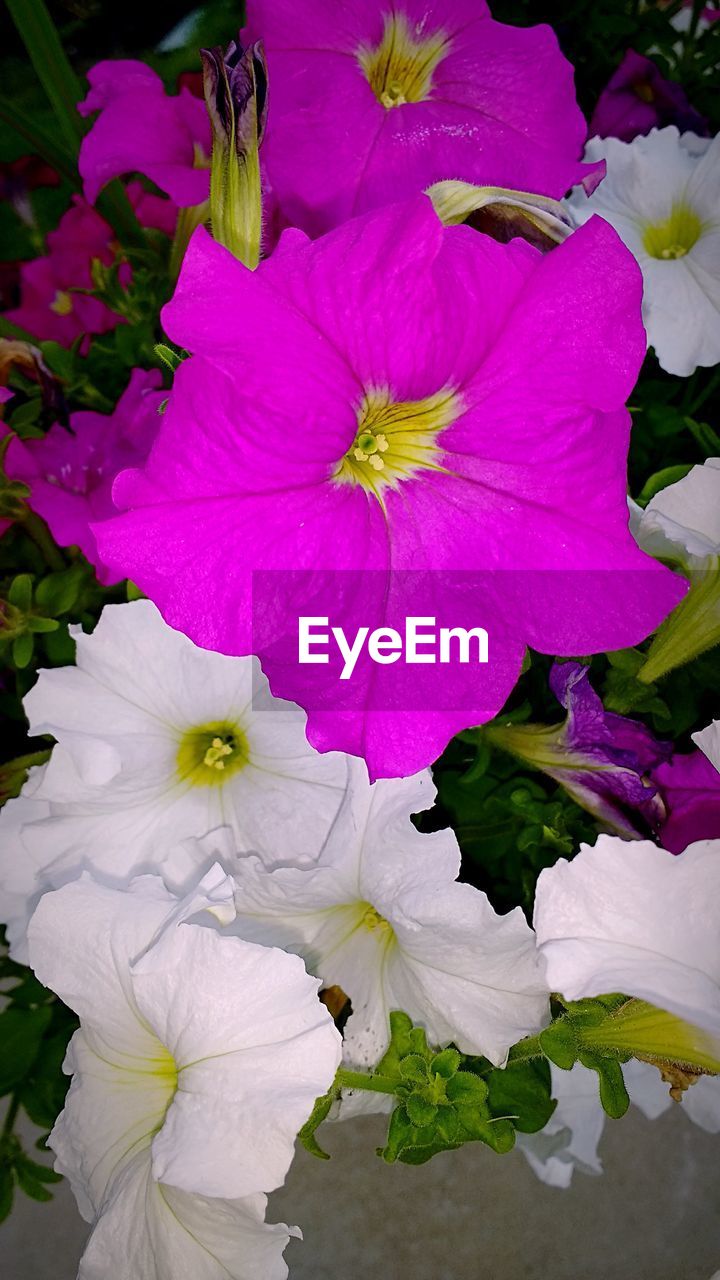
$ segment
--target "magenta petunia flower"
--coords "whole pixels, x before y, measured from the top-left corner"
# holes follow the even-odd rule
[[[129,60],[99,62],[88,73],[90,91],[78,110],[84,115],[99,113],[80,147],[79,167],[87,200],[94,203],[102,187],[113,178],[136,172],[148,176],[181,208],[200,204],[209,197],[211,142],[210,124],[205,105],[185,87],[174,97],[167,94],[159,76],[143,62]]]
[[[672,853],[681,853],[691,844],[699,840],[720,839],[720,774],[701,750],[695,750],[688,754],[678,754],[655,770],[653,777],[663,799],[666,816],[656,827],[660,843]]]
[[[459,179],[560,197],[590,169],[579,164],[587,126],[574,98],[573,69],[561,53],[550,27],[517,28],[493,21],[483,0],[401,0],[384,6],[375,0],[310,0],[300,5],[290,0],[249,0],[247,37],[263,41],[269,66],[270,110],[263,155],[270,181],[287,222],[315,235],[364,210],[414,195],[440,179]]]
[[[115,512],[111,494],[113,483],[120,469],[140,464],[146,459],[160,422],[158,410],[165,393],[161,389],[161,373],[157,370],[135,369],[112,414],[108,416],[92,411],[80,411],[71,415],[69,432],[57,423],[42,438],[11,442],[6,458],[6,472],[13,479],[22,481],[30,487],[28,503],[47,523],[56,541],[62,546],[77,545],[96,568],[98,578],[105,586],[121,580],[101,563],[90,524]]]
[[[113,498],[130,513],[95,528],[101,556],[117,573],[129,576],[157,603],[167,620],[203,646],[234,654],[258,653],[274,690],[307,708],[311,743],[365,756],[373,776],[411,773],[435,759],[455,731],[496,715],[517,677],[526,645],[565,656],[634,645],[659,623],[685,590],[677,577],[641,552],[628,532],[625,471],[630,418],[623,406],[645,354],[639,269],[611,227],[595,218],[546,256],[519,239],[503,245],[465,226],[443,228],[426,196],[352,220],[316,242],[287,230],[273,256],[252,273],[199,228],[190,243],[174,299],[162,312],[169,337],[194,354],[179,367],[171,399],[146,467],[118,477]],[[349,679],[334,647],[325,665],[299,662],[299,617],[326,615],[353,638],[359,626],[403,628],[409,616],[489,631],[488,663],[403,658],[375,659],[366,646]]]
[[[690,131],[700,135],[707,134],[707,120],[692,107],[682,86],[665,78],[653,61],[629,49],[600,96],[591,119],[588,132],[590,137],[616,137],[627,142],[639,135],[646,135],[654,128],[674,124],[682,132]]]
[[[77,291],[92,288],[91,264],[94,258],[109,266],[114,260],[114,232],[95,209],[79,196],[74,196],[72,205],[62,217],[57,228],[47,235],[48,254],[22,264],[20,269],[21,299],[19,306],[6,312],[7,318],[41,340],[53,340],[68,346],[80,336],[84,337],[83,348],[88,347],[89,335],[109,332],[121,322],[121,318],[100,300]],[[172,234],[177,214],[172,202],[146,192],[138,181],[128,185],[127,193],[142,225]],[[121,273],[121,282],[127,284],[131,275],[127,266]]]

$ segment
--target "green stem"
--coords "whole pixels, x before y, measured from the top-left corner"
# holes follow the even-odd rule
[[[15,1123],[20,1107],[20,1102],[18,1094],[13,1094],[11,1098],[0,1135],[0,1144],[12,1135]]]
[[[385,1077],[375,1074],[351,1071],[340,1068],[337,1072],[335,1080],[335,1086],[347,1089],[358,1089],[392,1094],[396,1093],[396,1083]]]
[[[10,127],[31,148],[32,152],[43,159],[76,189],[80,189],[80,177],[72,156],[64,146],[62,142],[39,126],[30,118],[5,99],[0,99],[0,121]]]
[[[687,416],[693,418],[699,409],[710,397],[720,385],[720,370],[715,370],[710,377],[706,385],[696,398],[692,402],[687,412]]]
[[[56,571],[61,571],[67,568],[65,560],[52,538],[45,522],[34,512],[28,508],[22,518],[21,525],[38,547],[50,569]]]
[[[33,66],[53,108],[58,125],[75,155],[84,132],[83,122],[77,110],[77,104],[82,96],[81,84],[66,56],[56,29],[43,0],[7,0],[7,7],[26,48]]]

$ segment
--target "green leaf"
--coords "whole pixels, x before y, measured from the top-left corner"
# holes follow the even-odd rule
[[[419,1091],[409,1095],[405,1101],[406,1110],[409,1118],[415,1126],[422,1127],[433,1124],[438,1115],[438,1107],[431,1102]]]
[[[646,482],[641,492],[638,496],[637,501],[640,506],[645,507],[655,495],[668,486],[684,478],[692,468],[693,463],[687,463],[666,467],[652,475]]]
[[[51,1009],[47,1006],[35,1009],[9,1008],[0,1013],[0,1095],[7,1093],[17,1085],[27,1074],[35,1061],[44,1033],[49,1024],[52,1014]]]
[[[26,632],[14,639],[12,649],[12,656],[15,667],[19,670],[21,670],[28,666],[32,658],[34,645],[32,634]]]
[[[462,1060],[462,1055],[456,1050],[451,1048],[447,1048],[434,1056],[430,1064],[430,1070],[431,1074],[437,1074],[448,1080],[457,1072],[460,1067]]]
[[[561,1017],[540,1033],[539,1040],[541,1047],[548,1059],[561,1069],[570,1070],[578,1058],[578,1047],[574,1031],[570,1020]]]
[[[28,1197],[40,1202],[46,1202],[52,1200],[52,1193],[48,1191],[41,1181],[34,1177],[23,1163],[16,1161],[14,1167],[18,1184]]]
[[[63,1175],[57,1172],[51,1167],[33,1161],[23,1153],[16,1158],[15,1163],[15,1170],[24,1169],[28,1176],[41,1183],[55,1184],[63,1181]]]
[[[27,619],[27,629],[29,633],[36,634],[40,634],[53,632],[57,630],[60,624],[57,620],[40,616],[32,613]]]
[[[24,613],[28,613],[32,605],[32,576],[26,573],[16,575],[11,584],[8,593],[8,600],[11,604]]]
[[[418,1082],[416,1083],[427,1084],[429,1077],[429,1065],[426,1058],[416,1053],[410,1053],[400,1060],[399,1067],[400,1075],[403,1081]]]
[[[597,1072],[599,1079],[599,1088],[600,1100],[604,1110],[612,1118],[619,1119],[627,1112],[630,1102],[620,1063],[611,1059],[601,1059],[591,1055],[582,1053],[580,1057],[581,1063]]]
[[[496,1068],[487,1076],[488,1096],[488,1105],[493,1116],[515,1116],[513,1122],[516,1129],[524,1133],[537,1133],[547,1124],[557,1105],[551,1095],[551,1078],[549,1064],[542,1060],[528,1060],[510,1064],[504,1068]]]
[[[467,1071],[458,1071],[447,1083],[446,1091],[448,1099],[455,1105],[464,1107],[473,1106],[484,1110],[488,1094],[487,1084],[479,1076]]]
[[[35,596],[37,606],[53,617],[69,612],[76,603],[82,590],[86,576],[86,571],[84,565],[74,565],[67,569],[49,574],[38,585]]]
[[[314,1135],[316,1131],[327,1117],[335,1100],[335,1090],[331,1089],[328,1093],[317,1099],[310,1116],[299,1132],[298,1138],[303,1147],[311,1154],[321,1159],[326,1160],[330,1159],[330,1155],[320,1147]]]
[[[79,143],[85,131],[85,125],[77,110],[77,104],[83,96],[81,85],[66,56],[57,32],[43,0],[7,0],[7,7],[25,45],[34,68],[51,104],[58,128],[64,135],[72,154],[76,156]]]

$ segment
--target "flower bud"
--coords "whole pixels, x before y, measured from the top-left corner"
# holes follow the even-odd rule
[[[638,999],[629,999],[619,1009],[611,1011],[598,1025],[583,1026],[580,1037],[583,1048],[598,1052],[631,1053],[635,1057],[648,1061],[669,1072],[673,1070],[689,1075],[720,1074],[720,1041],[708,1032],[646,1002]]]
[[[709,556],[700,567],[694,567],[687,570],[690,586],[689,592],[662,625],[654,637],[645,663],[638,672],[638,679],[644,683],[653,683],[677,667],[686,664],[720,642],[720,556]]]
[[[441,221],[447,226],[468,222],[476,229],[503,243],[515,237],[521,237],[542,251],[547,251],[566,239],[574,231],[569,218],[560,202],[541,195],[493,187],[482,187],[459,181],[441,181],[428,188],[427,192]]]
[[[267,113],[267,68],[261,43],[257,42],[244,50],[233,41],[224,54],[220,47],[201,51],[205,97],[213,131],[210,202],[213,236],[251,269],[258,266],[260,255],[262,216],[259,147],[263,137]]]

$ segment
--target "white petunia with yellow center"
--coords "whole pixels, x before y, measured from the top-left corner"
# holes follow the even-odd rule
[[[576,188],[566,203],[577,226],[596,213],[611,223],[637,259],[644,277],[643,316],[650,346],[654,348],[662,369],[686,377],[699,366],[712,366],[720,361],[720,137],[709,139],[686,133],[681,135],[673,125],[625,143],[615,138],[591,139],[585,150],[586,161],[607,161],[607,175],[589,199],[582,188]]]
[[[300,841],[302,854],[317,852],[339,808],[347,781],[346,758],[339,753],[318,754],[305,740],[305,714],[296,705],[272,698],[256,659],[230,657],[197,648],[189,639],[167,626],[151,601],[106,606],[92,636],[76,627],[77,665],[43,671],[24,702],[33,734],[51,734],[58,740],[45,773],[34,785],[33,802],[46,805],[46,817],[17,826],[17,808],[0,817],[0,838],[8,822],[15,829],[11,840],[0,839],[0,908],[11,885],[15,896],[11,920],[15,955],[22,961],[24,928],[42,887],[59,887],[86,866],[121,886],[138,873],[157,870],[180,892],[203,868],[173,854],[179,843],[224,825],[231,828],[237,848],[291,858]],[[19,880],[24,883],[25,901],[18,904]]]
[[[50,1138],[61,1171],[70,1177],[82,1214],[95,1225],[79,1273],[80,1280],[260,1280],[282,1280],[288,1273],[281,1255],[292,1229],[264,1224],[265,1193],[282,1184],[293,1156],[295,1135],[309,1115],[316,1097],[330,1086],[340,1059],[340,1037],[317,995],[318,985],[296,957],[220,935],[211,916],[225,922],[233,913],[231,884],[217,866],[180,905],[156,877],[140,877],[122,892],[99,884],[86,876],[42,898],[29,927],[30,962],[37,976],[80,1016],[80,1026],[69,1046],[65,1069],[74,1076],[66,1102]]]
[[[425,1027],[431,1044],[443,1045],[453,1041],[463,1052],[484,1054],[495,1063],[503,1062],[510,1044],[540,1028],[548,1019],[548,991],[532,934],[519,908],[504,916],[496,914],[485,895],[469,885],[457,883],[461,855],[451,830],[422,835],[412,824],[410,816],[433,803],[434,790],[429,772],[411,778],[380,781],[369,787],[363,764],[353,764],[347,797],[316,863],[305,867],[276,867],[270,871],[256,858],[241,858],[235,871],[237,919],[230,928],[253,940],[278,945],[300,954],[326,985],[337,985],[351,998],[353,1011],[345,1029],[344,1052],[348,1065],[374,1067],[388,1044],[388,1013],[400,1008]]]

